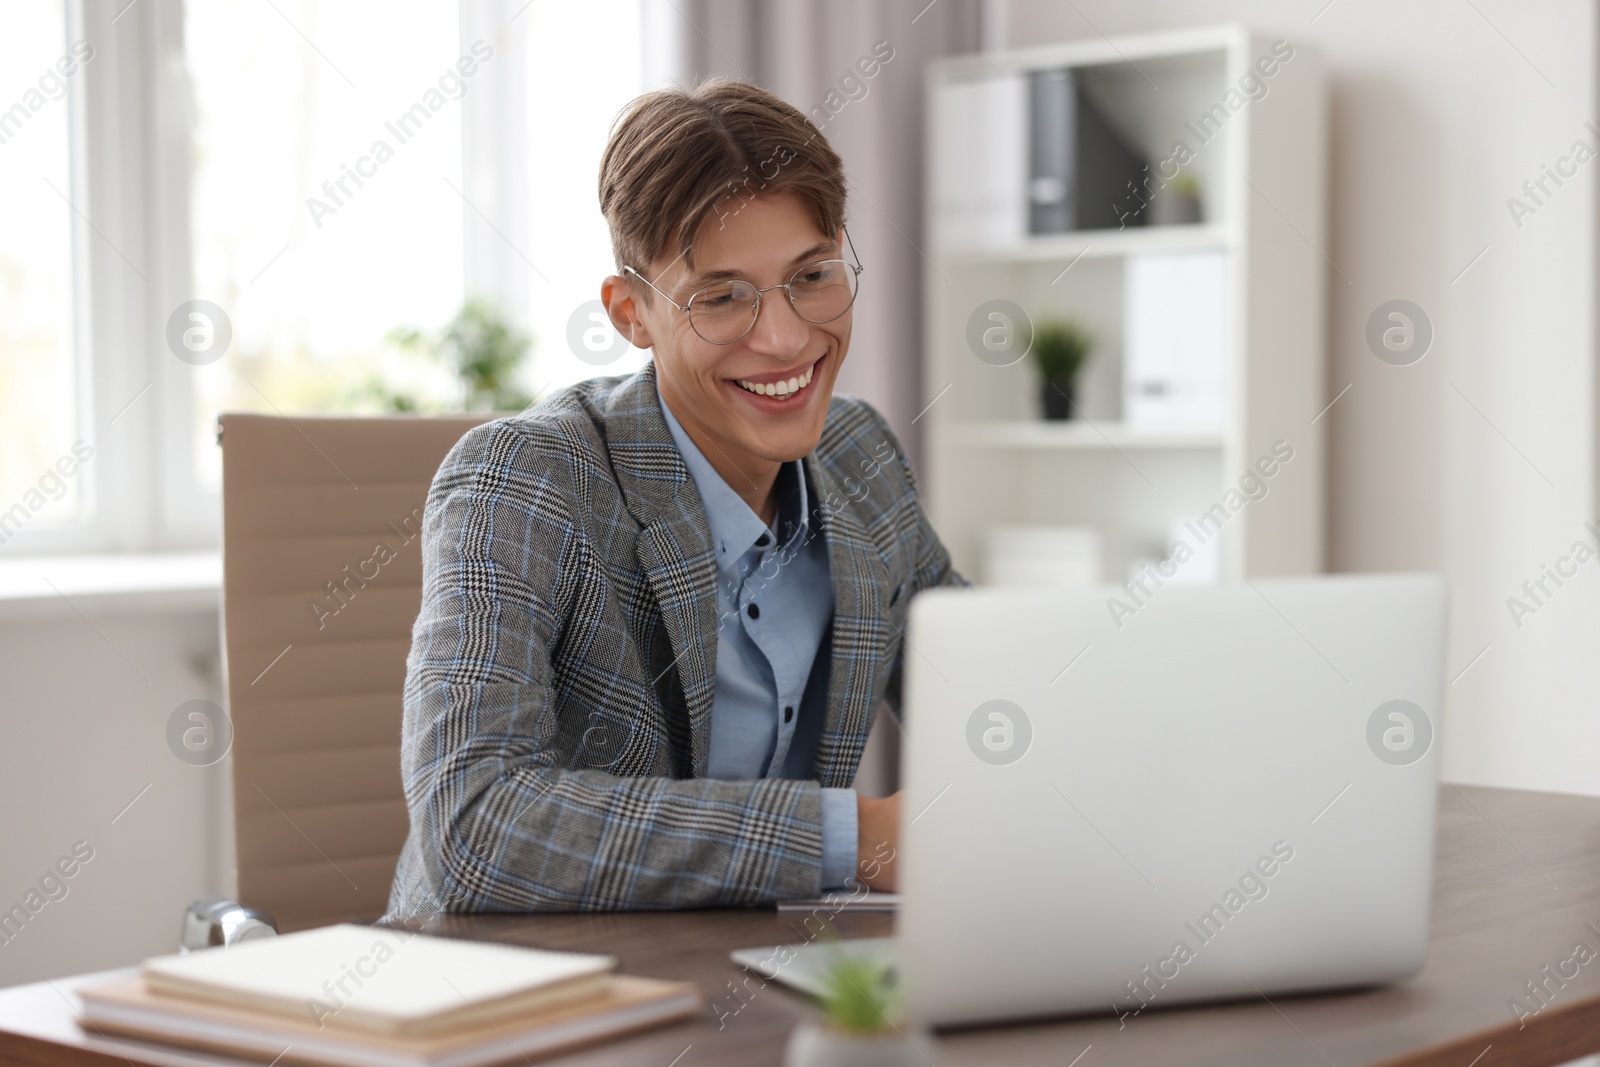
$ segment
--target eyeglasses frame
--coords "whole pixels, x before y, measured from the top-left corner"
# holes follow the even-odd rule
[[[831,319],[817,322],[800,315],[789,287],[793,284],[793,277],[812,264],[808,263],[796,269],[788,281],[763,288],[755,289],[756,299],[750,323],[739,336],[727,341],[711,341],[695,330],[696,335],[708,343],[722,345],[733,344],[743,339],[754,327],[759,320],[763,294],[774,289],[784,289],[791,307],[804,321],[819,325],[838,320],[852,309],[860,288],[852,296],[852,304]],[[691,314],[691,306],[694,299],[707,290],[722,282],[713,282],[699,289],[689,298],[689,302],[681,305],[631,265],[624,264],[621,268],[621,273],[634,275],[663,297],[671,306],[687,315]],[[846,228],[842,228],[854,264],[846,263],[857,279],[865,271]],[[694,329],[692,316],[689,324]],[[827,260],[818,260],[812,262],[827,262]]]

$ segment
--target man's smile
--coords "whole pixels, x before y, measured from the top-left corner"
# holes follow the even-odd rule
[[[804,405],[814,391],[810,388],[819,368],[827,357],[823,356],[799,372],[785,376],[770,374],[747,378],[731,379],[730,383],[747,397],[760,398],[755,403],[764,410],[770,410],[774,407],[789,408]]]

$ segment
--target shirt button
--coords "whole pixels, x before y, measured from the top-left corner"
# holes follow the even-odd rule
[[[784,719],[785,723],[792,721],[794,709],[793,706],[786,706],[784,709]]]
[[[752,620],[759,619],[760,613],[759,606],[755,603],[750,603],[747,607],[747,614]]]
[[[758,547],[766,547],[770,541],[770,536],[766,533],[764,533],[758,537],[755,543]]]

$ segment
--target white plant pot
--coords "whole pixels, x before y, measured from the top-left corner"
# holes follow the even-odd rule
[[[926,1029],[902,1025],[899,1033],[892,1029],[883,1034],[864,1035],[847,1033],[815,1022],[808,1021],[798,1024],[792,1032],[786,1050],[785,1067],[926,1067],[937,1060],[931,1035]]]

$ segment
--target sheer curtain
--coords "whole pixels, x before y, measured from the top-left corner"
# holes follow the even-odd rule
[[[924,407],[921,367],[925,250],[923,235],[923,70],[931,59],[979,50],[987,9],[976,0],[899,0],[863,3],[858,0],[644,0],[646,88],[690,84],[719,73],[765,87],[811,116],[844,161],[849,188],[847,223],[855,247],[867,269],[855,315],[850,355],[841,370],[837,390],[867,399],[885,415],[916,463],[920,453],[916,419]],[[879,716],[859,771],[856,788],[869,795],[882,795],[897,787],[899,736],[887,714]]]

